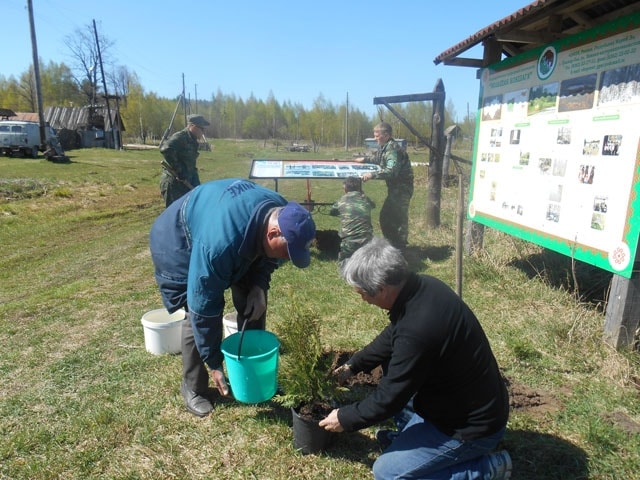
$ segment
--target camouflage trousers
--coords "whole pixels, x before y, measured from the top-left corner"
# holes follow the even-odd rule
[[[353,239],[344,239],[341,241],[339,254],[338,255],[338,261],[341,262],[347,259],[357,250],[367,243],[373,237],[369,236],[365,238]]]
[[[163,172],[160,183],[160,188],[161,194],[165,201],[165,207],[167,207],[176,200],[181,197],[185,194],[191,190],[181,182],[169,175]]]
[[[401,249],[407,248],[409,229],[408,225],[410,200],[413,194],[413,186],[403,186],[402,188],[398,187],[388,189],[388,194],[384,202],[380,211],[380,226],[383,236],[395,247]]]

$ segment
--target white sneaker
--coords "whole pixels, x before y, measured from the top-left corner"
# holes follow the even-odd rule
[[[512,461],[510,455],[505,449],[488,455],[487,458],[489,464],[490,478],[492,480],[507,480],[511,478],[512,466]]]

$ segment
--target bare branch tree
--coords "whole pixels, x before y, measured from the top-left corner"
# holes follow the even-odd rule
[[[114,68],[107,76],[108,81],[112,89],[116,96],[120,97],[121,101],[126,105],[126,99],[129,93],[131,81],[136,80],[137,81],[135,73],[131,73],[127,67],[121,65]]]
[[[64,42],[69,49],[72,60],[71,68],[74,74],[74,79],[86,98],[89,104],[93,104],[100,90],[100,85],[98,77],[99,59],[98,50],[92,24],[87,24],[81,29],[76,29],[74,33],[65,37]],[[104,67],[111,64],[110,58],[108,52],[115,42],[102,35],[98,35],[98,40],[100,43],[100,51]]]
[[[23,73],[20,77],[18,88],[18,94],[25,102],[29,108],[27,111],[36,112],[37,110],[36,90],[34,72],[33,66],[31,65],[28,71]]]

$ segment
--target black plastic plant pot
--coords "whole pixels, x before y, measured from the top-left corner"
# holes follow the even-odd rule
[[[312,419],[299,415],[295,409],[291,408],[292,413],[293,433],[293,445],[295,449],[306,455],[323,451],[328,447],[333,437],[333,432],[328,431],[318,426],[318,420]]]

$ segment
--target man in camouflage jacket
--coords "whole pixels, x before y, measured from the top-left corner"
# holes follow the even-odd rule
[[[339,234],[341,241],[340,250],[338,258],[340,263],[350,257],[356,250],[368,242],[373,236],[373,229],[371,221],[371,210],[375,207],[375,203],[367,196],[362,191],[362,180],[358,177],[350,177],[345,179],[343,184],[345,193],[339,200],[334,203],[329,212],[330,216],[340,216],[341,226]]]
[[[168,165],[164,165],[160,182],[160,188],[166,207],[192,189],[200,184],[196,161],[199,155],[199,148],[198,139],[204,135],[204,128],[211,124],[201,115],[188,115],[187,120],[187,127],[175,133],[160,145],[160,151]]]
[[[376,164],[381,168],[378,172],[370,172],[363,175],[361,180],[366,181],[376,178],[385,180],[387,187],[387,196],[380,211],[380,225],[383,236],[388,239],[393,246],[402,250],[406,248],[408,241],[408,216],[410,201],[413,194],[414,186],[413,182],[414,178],[410,161],[407,153],[392,137],[392,126],[384,121],[374,127],[374,136],[379,146],[375,154],[371,157],[360,157],[355,161]]]

